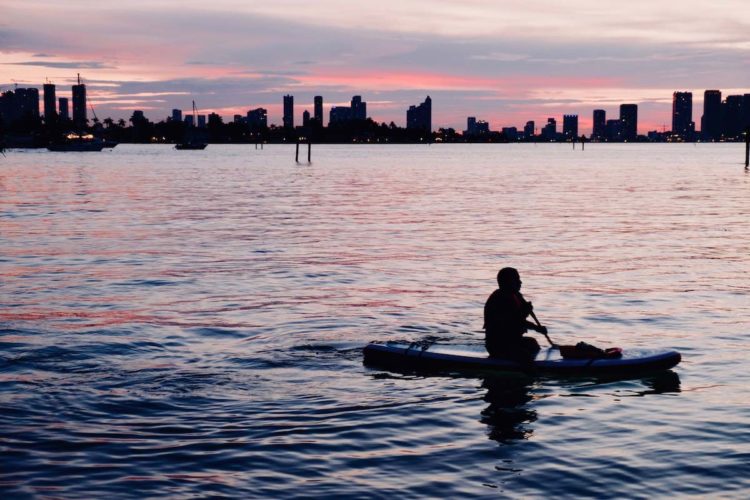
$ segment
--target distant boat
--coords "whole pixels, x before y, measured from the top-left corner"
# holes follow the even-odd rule
[[[192,108],[193,124],[186,132],[185,139],[183,142],[175,144],[175,149],[180,150],[202,150],[207,147],[207,143],[198,140],[195,136],[194,130],[196,121],[196,110],[195,101],[192,101]]]
[[[105,147],[115,147],[111,145],[107,146],[107,142],[90,134],[69,133],[61,140],[50,143],[47,147],[48,150],[58,152],[91,152],[100,151]]]
[[[183,142],[175,145],[175,149],[180,150],[202,150],[207,147],[207,143],[197,142]]]

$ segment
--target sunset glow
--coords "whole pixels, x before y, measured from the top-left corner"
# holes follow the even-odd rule
[[[703,9],[690,7],[690,2],[637,2],[606,6],[587,0],[564,5],[546,0],[533,6],[516,0],[497,4],[415,0],[362,5],[336,0],[316,1],[315,8],[295,0],[284,0],[271,3],[219,0],[209,5],[198,1],[114,2],[30,2],[4,1],[4,21],[0,28],[0,86],[4,91],[16,85],[40,87],[47,80],[57,83],[59,96],[65,96],[79,72],[89,88],[89,97],[99,115],[127,119],[134,109],[146,110],[152,120],[164,119],[173,108],[188,109],[193,98],[203,112],[217,112],[229,118],[257,107],[267,107],[271,123],[280,123],[281,96],[295,94],[296,116],[311,108],[313,95],[323,95],[326,113],[332,103],[345,103],[356,93],[369,103],[368,114],[376,121],[404,123],[406,109],[429,95],[433,98],[433,124],[461,129],[469,115],[491,122],[492,126],[522,126],[528,120],[540,121],[567,113],[579,114],[582,125],[590,123],[592,110],[599,107],[615,114],[621,102],[639,104],[639,132],[660,128],[669,118],[672,91],[692,89],[699,110],[704,89],[747,92],[750,62],[750,13],[742,1],[728,1]]]

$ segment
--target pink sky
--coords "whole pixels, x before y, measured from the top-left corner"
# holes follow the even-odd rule
[[[312,110],[312,96],[322,95],[327,106],[347,103],[355,93],[368,102],[368,113],[374,120],[404,124],[407,107],[433,97],[433,125],[464,129],[467,115],[488,121],[494,130],[506,125],[521,127],[529,119],[541,124],[550,116],[562,121],[562,114],[579,114],[581,132],[589,130],[593,108],[605,109],[609,117],[616,117],[621,103],[639,104],[639,132],[670,126],[671,92],[684,89],[694,92],[693,120],[699,123],[704,89],[721,89],[725,95],[750,92],[750,9],[740,0],[711,4],[671,1],[649,2],[637,0],[615,5],[586,0],[562,3],[546,0],[532,3],[510,0],[504,2],[424,0],[384,0],[370,5],[339,0],[252,2],[233,0],[198,1],[132,0],[128,2],[70,0],[66,2],[5,0],[0,30],[0,85],[4,91],[14,85],[40,87],[47,78],[58,85],[58,96],[66,96],[77,72],[82,74],[99,117],[128,118],[134,109],[143,109],[151,120],[162,120],[174,108],[189,109],[193,98],[203,113],[217,111],[228,119],[256,107],[268,107],[270,122],[280,123],[282,95],[294,94],[298,121],[304,109]]]

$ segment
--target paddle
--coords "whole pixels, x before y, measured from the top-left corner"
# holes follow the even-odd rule
[[[543,333],[547,341],[548,341],[552,348],[559,348],[558,344],[553,343],[547,333]],[[532,317],[536,323],[538,327],[542,328],[542,326],[540,322],[533,311],[533,309],[530,313]]]

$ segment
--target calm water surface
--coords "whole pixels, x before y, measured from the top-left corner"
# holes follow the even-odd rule
[[[312,165],[295,165],[293,146],[210,146],[203,152],[176,151],[167,146],[121,145],[109,152],[85,154],[11,150],[0,162],[0,497],[13,498],[233,497],[238,498],[526,498],[545,497],[646,498],[676,496],[746,498],[750,487],[750,339],[750,175],[743,170],[743,145],[588,145],[584,152],[559,145],[315,146]],[[526,294],[555,341],[568,344],[583,340],[602,346],[655,346],[680,350],[684,361],[671,372],[632,380],[538,379],[388,373],[362,366],[361,348],[369,341],[438,339],[452,343],[482,343],[482,308],[499,266],[520,268]]]

